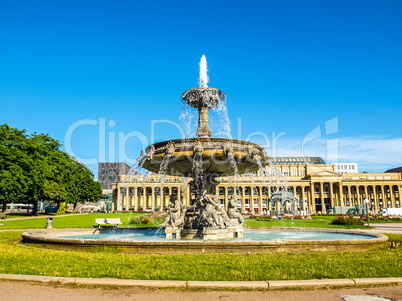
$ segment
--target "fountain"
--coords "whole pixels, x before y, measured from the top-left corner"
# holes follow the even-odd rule
[[[389,238],[380,234],[370,234],[366,232],[334,229],[294,228],[276,229],[272,228],[254,229],[244,232],[242,216],[237,208],[237,193],[233,193],[230,199],[225,201],[225,206],[221,208],[216,191],[216,177],[227,176],[235,176],[234,187],[238,176],[260,170],[268,179],[272,175],[263,167],[269,165],[277,181],[282,187],[286,186],[286,179],[272,163],[263,148],[257,144],[234,139],[212,138],[208,118],[209,110],[219,105],[225,96],[222,91],[208,87],[206,60],[203,55],[200,65],[200,87],[188,90],[182,94],[182,98],[188,105],[197,109],[199,113],[198,127],[196,137],[159,142],[148,146],[138,159],[138,165],[130,170],[124,181],[136,180],[142,167],[149,172],[158,173],[162,175],[161,187],[167,175],[184,177],[184,186],[189,178],[193,179],[189,184],[196,197],[188,207],[184,207],[177,194],[171,194],[168,213],[164,222],[165,234],[157,228],[134,228],[100,229],[95,233],[90,229],[43,230],[23,233],[23,241],[27,243],[42,244],[56,248],[90,248],[94,246],[105,245],[121,248],[122,252],[145,253],[197,253],[214,252],[245,253],[276,252],[345,251],[373,250],[383,246]],[[285,201],[295,206],[297,201],[292,193],[283,189],[272,193],[270,201],[284,206]],[[122,193],[126,194],[131,192],[122,187]]]
[[[243,236],[243,219],[237,210],[236,193],[230,200],[226,200],[225,208],[221,208],[215,187],[218,183],[214,178],[224,176],[234,176],[259,171],[259,165],[268,165],[268,157],[264,149],[257,144],[241,140],[218,138],[212,138],[209,126],[209,110],[218,106],[225,97],[224,93],[217,89],[208,87],[208,80],[206,60],[204,55],[200,63],[200,87],[191,89],[182,93],[181,97],[189,106],[197,109],[199,114],[198,127],[195,138],[188,138],[165,141],[149,145],[137,160],[148,171],[165,175],[188,177],[194,179],[190,184],[195,195],[195,200],[188,208],[184,208],[181,202],[175,194],[170,196],[169,214],[164,224],[167,238],[187,238],[198,237],[204,239],[217,239]]]

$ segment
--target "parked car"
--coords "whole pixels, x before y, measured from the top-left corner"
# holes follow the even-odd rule
[[[57,206],[51,205],[49,205],[45,207],[45,213],[56,213],[57,211]]]

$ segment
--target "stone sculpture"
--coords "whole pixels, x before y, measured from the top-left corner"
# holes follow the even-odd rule
[[[183,226],[184,223],[185,211],[182,204],[178,199],[176,194],[172,194],[171,196],[170,194],[170,203],[168,207],[169,212],[168,213],[163,224],[166,227],[178,228]]]
[[[244,220],[240,212],[237,207],[237,195],[235,194],[233,194],[228,203],[228,215],[230,219],[235,220],[239,223],[237,224],[241,224],[245,221]]]

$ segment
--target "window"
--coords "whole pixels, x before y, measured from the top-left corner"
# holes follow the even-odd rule
[[[348,177],[343,178],[346,180],[350,180],[352,178]]]
[[[367,180],[367,177],[361,177],[361,180]]]
[[[391,177],[389,176],[385,176],[385,179],[391,179]]]
[[[374,180],[375,178],[376,177],[370,176],[369,175],[369,180]]]
[[[360,179],[358,178],[360,177],[354,177],[351,179],[356,180]]]
[[[377,176],[377,179],[383,179],[383,177],[381,176]]]
[[[219,195],[222,195],[220,196],[224,195],[224,188],[220,187],[222,188],[219,188]]]

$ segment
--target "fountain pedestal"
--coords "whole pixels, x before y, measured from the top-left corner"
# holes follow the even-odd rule
[[[240,227],[229,227],[224,229],[220,229],[204,228],[203,231],[203,240],[213,240],[222,239],[239,238],[243,237],[244,228],[242,226]]]
[[[166,239],[180,239],[181,237],[181,230],[180,228],[172,227],[166,227],[165,229]]]
[[[237,227],[228,227],[224,229],[205,227],[201,229],[183,229],[167,227],[165,230],[166,235],[166,239],[179,239],[183,238],[188,239],[193,239],[195,238],[203,240],[216,240],[221,239],[240,238],[244,237],[243,236],[244,229],[241,225]]]

